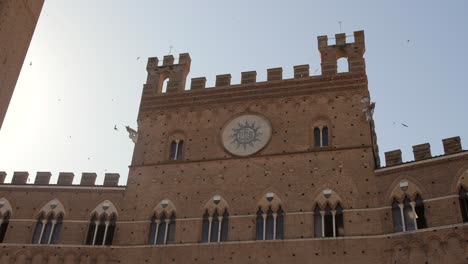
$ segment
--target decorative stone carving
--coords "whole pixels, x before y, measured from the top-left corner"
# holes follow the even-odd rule
[[[233,119],[226,124],[222,132],[221,138],[224,148],[233,155],[240,156],[248,156],[256,153],[265,147],[271,138],[271,126],[269,121],[263,117],[255,114],[244,114]]]

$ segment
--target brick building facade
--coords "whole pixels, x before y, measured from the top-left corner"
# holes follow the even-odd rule
[[[373,107],[367,85],[364,55],[365,50],[364,31],[354,32],[354,41],[350,42],[344,34],[337,34],[333,46],[325,36],[318,37],[322,74],[311,77],[308,65],[295,66],[293,79],[283,79],[281,68],[268,69],[266,81],[258,82],[254,71],[242,73],[241,84],[231,84],[231,74],[217,75],[215,87],[205,88],[206,78],[192,78],[189,91],[184,89],[191,62],[189,54],[180,54],[176,64],[173,55],[165,56],[161,64],[157,58],[149,58],[147,66],[148,78],[144,85],[138,119],[138,136],[126,186],[117,186],[119,174],[106,174],[103,186],[95,186],[96,173],[83,173],[80,185],[73,185],[73,173],[60,173],[57,184],[49,184],[51,173],[38,171],[34,184],[27,183],[28,172],[14,172],[12,183],[0,184],[0,215],[3,219],[0,229],[0,263],[315,263],[468,263],[468,152],[462,150],[459,137],[443,139],[445,155],[432,157],[429,144],[413,146],[415,161],[402,163],[400,150],[385,153],[386,167],[381,166],[372,116]],[[337,73],[337,61],[345,57],[349,66],[349,72]]]

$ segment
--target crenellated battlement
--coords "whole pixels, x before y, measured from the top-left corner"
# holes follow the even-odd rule
[[[96,182],[97,174],[95,173],[83,172],[79,184],[73,184],[75,177],[74,173],[70,172],[59,172],[57,181],[56,185],[51,183],[52,172],[37,172],[34,182],[29,182],[28,180],[30,175],[29,172],[23,171],[18,171],[14,172],[12,178],[11,183],[5,183],[7,173],[3,171],[0,171],[0,184],[7,185],[26,185],[49,186],[62,186],[85,187],[119,187],[118,182],[121,176],[117,173],[105,173],[104,177],[104,181],[102,185],[97,185]]]
[[[461,141],[460,137],[456,137],[448,138],[442,140],[443,145],[444,149],[444,155],[448,155],[463,152]],[[431,152],[430,143],[425,143],[423,144],[419,144],[413,146],[414,161],[419,161],[433,158]],[[402,157],[402,153],[400,149],[390,151],[386,152],[385,153],[386,167],[390,167],[398,165],[403,164]],[[413,162],[412,160],[408,162]]]
[[[305,80],[322,76],[327,77],[337,74],[337,61],[341,58],[346,58],[348,62],[349,73],[365,74],[365,64],[363,56],[365,51],[364,36],[364,31],[358,31],[354,32],[354,42],[347,43],[345,33],[335,34],[336,44],[328,45],[328,36],[320,36],[317,38],[318,42],[318,48],[321,55],[321,75],[311,76],[308,64],[294,66],[294,75],[292,79],[296,80]],[[165,93],[176,93],[188,92],[185,89],[186,78],[190,70],[191,60],[189,53],[179,54],[179,62],[174,64],[174,57],[171,55],[164,56],[161,66],[157,57],[148,58],[147,69],[148,74],[147,81],[143,90],[143,97],[162,94],[165,89]],[[215,87],[206,87],[206,77],[200,77],[192,78],[189,87],[189,91],[199,91],[208,88],[214,89],[219,88],[235,88],[251,86],[261,83],[275,83],[291,79],[283,79],[283,69],[280,67],[276,68],[267,69],[267,80],[262,82],[257,82],[257,71],[250,71],[242,72],[240,84],[231,84],[232,75],[229,73],[216,75],[215,83]]]

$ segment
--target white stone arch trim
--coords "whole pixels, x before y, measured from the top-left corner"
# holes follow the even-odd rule
[[[284,211],[284,206],[282,201],[280,197],[276,194],[278,193],[271,190],[263,193],[257,204],[257,208],[259,207],[261,208],[263,212],[267,212],[270,207],[274,212],[278,210],[281,207]]]
[[[424,199],[424,197],[428,197],[428,193],[425,189],[421,183],[414,178],[406,175],[402,175],[394,180],[390,187],[387,191],[386,198],[386,204],[392,204],[393,200],[395,199],[400,202],[403,202],[404,198],[407,197],[413,201],[418,194]],[[400,187],[400,183],[404,182],[408,182],[408,187],[406,191],[403,191]]]
[[[45,220],[46,219],[51,215],[54,217],[61,215],[64,217],[66,212],[64,207],[62,203],[56,198],[54,198],[47,203],[36,213],[35,218],[39,217],[42,214]]]
[[[165,213],[166,217],[171,217],[173,214],[176,215],[176,208],[172,201],[171,201],[168,199],[164,199],[160,201],[153,210],[152,216],[155,215],[158,219],[162,217],[163,213],[164,215]]]
[[[343,209],[347,208],[347,204],[338,193],[334,190],[330,188],[323,188],[316,194],[312,204],[312,210],[314,209],[317,204],[321,209],[321,210],[325,210],[326,206],[329,205],[333,210],[338,204],[339,203]],[[325,193],[330,196],[327,198],[325,195]]]
[[[216,210],[221,216],[226,210],[229,212],[229,206],[226,200],[219,194],[214,194],[209,200],[205,202],[205,204],[203,208],[203,213],[208,212],[209,215],[213,215]]]
[[[5,197],[1,197],[3,198],[0,198],[0,218],[3,218],[8,212],[9,214],[11,219],[12,213],[12,208],[10,203]]]
[[[457,173],[456,173],[452,182],[451,191],[454,193],[458,194],[459,192],[460,187],[462,187],[462,185],[465,190],[468,190],[468,166],[464,166],[463,168],[459,169]]]
[[[118,211],[114,204],[110,201],[108,200],[104,200],[90,213],[89,218],[91,219],[94,214],[96,214],[97,218],[98,219],[99,219],[104,215],[108,218],[106,219],[110,219],[111,216],[114,215],[117,217],[118,217]]]

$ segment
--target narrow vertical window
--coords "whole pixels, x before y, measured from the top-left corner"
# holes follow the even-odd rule
[[[320,211],[321,211],[319,206],[317,205],[316,204],[314,211],[314,231],[315,237],[322,237],[322,216]]]
[[[403,232],[403,226],[401,210],[398,202],[395,198],[392,203],[392,215],[394,230],[396,232]]]
[[[321,133],[320,128],[316,127],[314,129],[314,146],[316,147],[320,147],[322,146],[321,139]]]
[[[106,215],[101,216],[101,217],[97,226],[97,230],[95,234],[95,239],[93,245],[102,245],[104,241],[104,237],[106,228],[106,224],[107,218],[106,220]]]
[[[460,187],[459,198],[459,202],[462,216],[463,222],[468,222],[468,192],[463,187]]]
[[[209,231],[210,227],[209,216],[208,212],[206,209],[204,216],[203,214],[202,231],[202,242],[209,242]]]
[[[41,236],[43,231],[44,222],[44,218],[43,214],[40,214],[36,223],[35,229],[33,235],[32,243],[35,244],[39,244],[41,240]]]
[[[170,150],[170,160],[176,160],[177,156],[177,143],[176,141],[172,141],[171,143]]]
[[[328,144],[329,139],[328,130],[328,126],[327,128],[326,126],[322,128],[322,146],[328,146],[329,142]]]
[[[259,208],[256,214],[257,215],[256,222],[256,239],[259,240],[263,240],[264,221],[263,216],[263,212],[261,208]]]
[[[338,203],[335,209],[336,210],[335,219],[335,224],[336,236],[343,236],[344,234],[344,224],[343,213],[343,209],[339,203]]]
[[[219,242],[218,238],[219,228],[220,223],[219,220],[219,215],[216,209],[212,217],[211,231],[211,235],[210,242]]]
[[[404,219],[406,230],[406,231],[410,231],[415,230],[414,218],[415,216],[408,197],[405,197],[404,201],[403,202],[404,207],[403,209]]]
[[[44,228],[42,236],[40,242],[40,244],[47,244],[49,243],[49,239],[52,231],[53,223],[53,215],[51,214],[48,218]]]
[[[116,215],[114,214],[112,215],[111,216],[109,221],[107,224],[108,226],[105,235],[105,245],[112,245],[114,235],[116,226]]]
[[[177,151],[176,160],[182,160],[183,158],[183,147],[184,141],[182,140],[180,140],[177,145]]]
[[[284,239],[284,212],[281,207],[280,207],[277,212],[276,223],[276,238],[274,239]]]
[[[162,88],[161,91],[163,93],[167,92],[168,85],[169,79],[170,78],[167,78],[163,80],[161,88]]]
[[[169,222],[167,227],[168,231],[167,230],[166,244],[174,243],[175,239],[175,226],[176,224],[175,219],[175,215],[173,212],[169,220]]]
[[[427,225],[425,215],[425,210],[423,200],[418,194],[415,199],[415,215],[417,222],[417,229],[420,229],[427,228]]]
[[[56,222],[53,229],[52,236],[50,243],[53,244],[57,244],[59,241],[62,227],[63,221],[63,215],[59,215],[56,220]]]
[[[274,238],[274,224],[273,211],[271,207],[270,207],[267,212],[266,223],[266,232],[265,239],[268,240],[273,240]]]
[[[1,244],[4,240],[8,227],[10,217],[10,213],[8,212],[6,212],[3,217],[3,218],[0,219],[1,224],[0,227],[0,242]]]
[[[325,209],[324,224],[325,222],[325,233],[324,231],[325,237],[332,237],[334,236],[333,231],[333,219],[332,210],[329,204],[328,203]]]
[[[161,217],[159,225],[158,233],[157,238],[156,244],[164,244],[166,231],[167,225],[166,219],[166,215],[164,213]]]
[[[93,214],[93,216],[92,216],[89,224],[87,237],[86,242],[87,245],[93,245],[94,243],[94,235],[96,231],[97,214]]]
[[[156,232],[157,228],[156,215],[154,214],[151,219],[149,234],[149,238],[148,240],[150,245],[154,245],[156,241]]]
[[[226,209],[223,214],[221,226],[221,241],[227,241],[228,239],[228,234],[229,218],[229,214],[227,210],[228,209]]]

